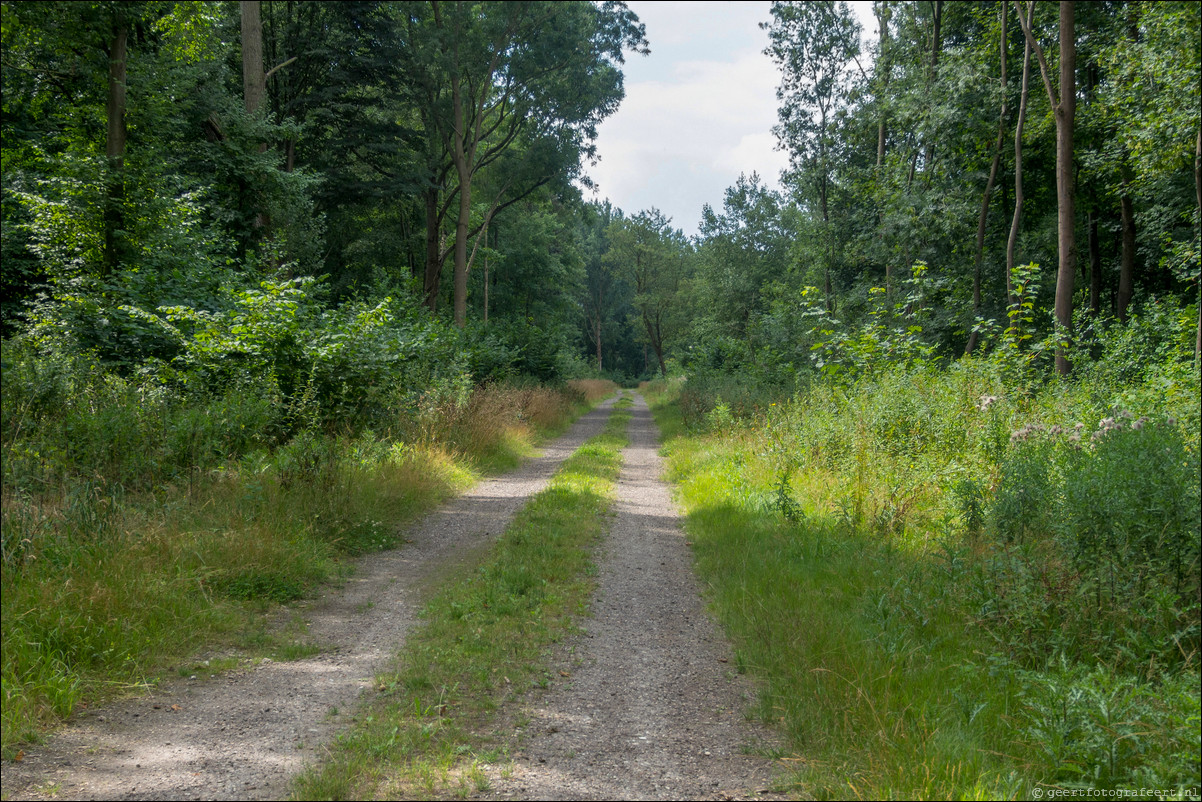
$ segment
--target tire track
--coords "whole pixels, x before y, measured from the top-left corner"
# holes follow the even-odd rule
[[[488,767],[491,789],[478,798],[501,799],[713,799],[766,798],[773,767],[768,759],[744,753],[744,748],[776,743],[771,732],[743,721],[742,711],[752,690],[742,677],[735,676],[729,644],[707,614],[691,569],[692,559],[667,487],[660,479],[663,464],[658,454],[658,430],[642,397],[637,398],[614,509],[615,517],[600,563],[599,589],[587,633],[575,646],[582,659],[572,679],[533,703],[514,765]]]

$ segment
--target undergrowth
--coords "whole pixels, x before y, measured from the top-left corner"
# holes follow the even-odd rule
[[[104,372],[66,368],[58,378],[27,376],[5,364],[0,584],[3,609],[2,701],[3,751],[8,756],[80,707],[147,683],[198,653],[234,647],[288,651],[279,644],[265,642],[252,613],[304,596],[317,584],[345,576],[348,557],[398,546],[403,524],[485,473],[513,466],[538,438],[554,434],[613,384],[555,389],[497,384],[467,391],[458,403],[428,398],[428,406],[400,415],[391,430],[344,433],[307,426],[283,440],[270,424],[272,400],[247,391],[190,403],[169,395],[147,395],[146,386]]]
[[[1158,790],[1180,797],[1199,793],[1199,399],[1197,372],[1170,367],[1141,382],[1118,383],[1088,372],[1071,381],[1015,382],[992,361],[966,360],[947,369],[896,367],[851,381],[817,381],[795,397],[765,396],[751,406],[726,400],[721,383],[648,387],[664,436],[671,480],[678,483],[699,570],[736,648],[738,666],[764,681],[757,715],[781,726],[793,745],[796,789],[820,798],[1023,798],[1057,789]]]
[[[547,687],[554,681],[547,657],[554,644],[574,631],[574,619],[586,614],[592,593],[592,547],[604,531],[627,437],[630,401],[619,401],[602,434],[592,438],[564,462],[545,490],[528,502],[478,566],[467,577],[440,588],[424,610],[422,626],[408,637],[397,669],[377,678],[380,696],[359,714],[351,728],[339,738],[327,763],[299,778],[296,793],[302,798],[349,799],[373,797],[410,798],[416,793],[430,794],[451,784],[454,772],[465,783],[485,783],[483,774],[472,769],[476,756],[497,746],[481,736],[502,702],[534,686]]]

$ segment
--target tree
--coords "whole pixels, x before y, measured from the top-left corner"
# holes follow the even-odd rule
[[[416,80],[423,85],[427,106],[422,115],[435,145],[432,152],[433,189],[428,206],[428,226],[441,224],[436,190],[448,173],[455,177],[453,196],[457,199],[453,243],[454,321],[462,328],[467,313],[468,239],[479,232],[507,199],[512,202],[554,177],[578,173],[580,157],[591,153],[598,123],[615,110],[622,96],[621,64],[624,50],[646,51],[643,27],[622,3],[509,2],[476,4],[430,1],[428,23],[421,29],[431,43],[422,49]],[[483,219],[473,226],[473,183],[479,173],[524,139],[530,153],[567,152],[563,147],[536,147],[539,142],[572,143],[575,164],[557,164],[521,190],[500,181]],[[435,261],[442,262],[434,247],[435,237],[428,231],[427,294],[430,290]]]
[[[686,329],[685,308],[683,290],[688,276],[691,247],[681,231],[672,229],[669,220],[655,208],[638,213],[635,217],[614,219],[609,228],[611,247],[607,256],[610,265],[634,287],[635,324],[640,328],[644,343],[653,350],[661,375],[667,375],[666,353],[675,344]]]
[[[754,173],[750,176],[740,175],[735,186],[727,188],[721,213],[716,213],[708,204],[704,206],[700,231],[703,244],[698,251],[697,283],[699,299],[706,318],[716,325],[712,334],[733,338],[744,342],[748,357],[754,361],[756,346],[753,340],[757,320],[768,304],[763,290],[770,282],[782,280],[788,270],[793,236],[789,229],[784,198],[761,183],[760,177]]]
[[[781,123],[775,130],[782,147],[789,151],[794,182],[806,198],[816,200],[823,224],[824,287],[828,309],[834,309],[834,293],[830,274],[835,261],[835,244],[831,229],[830,197],[832,192],[833,152],[836,146],[834,125],[837,106],[846,102],[850,89],[850,64],[858,58],[860,29],[845,2],[774,2],[772,8],[773,22],[761,24],[769,33],[771,44],[766,51],[780,67],[782,76],[777,96],[782,103],[779,112]]]
[[[1056,121],[1056,181],[1058,204],[1058,266],[1054,313],[1064,338],[1071,337],[1073,287],[1076,269],[1075,202],[1073,159],[1073,142],[1076,101],[1076,49],[1074,15],[1074,3],[1069,0],[1061,0],[1059,28],[1059,88],[1052,85],[1046,58],[1032,32],[1032,26],[1019,14],[1024,35],[1038,58],[1045,87]],[[1061,374],[1068,374],[1070,367],[1062,341],[1056,352],[1056,369]],[[1032,8],[1033,0],[1027,0]]]
[[[1188,237],[1202,239],[1202,175],[1198,172],[1202,156],[1202,115],[1198,101],[1202,79],[1202,57],[1196,44],[1202,34],[1202,11],[1196,2],[1164,2],[1151,4],[1130,4],[1129,36],[1116,41],[1099,56],[1112,79],[1101,89],[1101,101],[1125,156],[1130,156],[1128,172],[1124,177],[1125,199],[1136,189],[1160,201],[1173,194],[1171,179],[1193,161],[1193,220],[1161,233],[1170,242]],[[1177,277],[1199,286],[1198,254],[1202,247],[1196,244],[1182,250],[1193,257],[1175,260]],[[1134,262],[1134,222],[1130,223],[1131,257],[1127,254],[1127,219],[1135,215],[1124,205],[1124,273],[1129,259]],[[1200,305],[1196,351],[1202,351],[1202,301]],[[1179,204],[1173,204],[1179,211],[1167,215],[1185,223]],[[1130,290],[1123,287],[1119,295],[1129,299]],[[1120,299],[1120,309],[1125,312],[1125,306]]]
[[[604,370],[603,351],[606,329],[619,299],[620,280],[612,265],[605,257],[609,249],[608,230],[611,223],[622,216],[621,210],[614,209],[607,200],[604,204],[588,204],[582,210],[582,245],[585,273],[585,290],[582,304],[585,317],[585,337],[594,345],[596,370]]]
[[[1002,98],[996,139],[993,149],[993,156],[988,179],[983,195],[977,230],[974,260],[973,287],[973,315],[978,316],[981,310],[982,296],[982,268],[989,205],[1000,162],[1008,112],[1006,87],[1007,81],[1006,55],[1008,47],[1007,34],[1007,6],[1004,2],[999,4],[1000,28],[1000,86]],[[975,325],[965,349],[965,354],[971,354],[976,346],[980,330]]]

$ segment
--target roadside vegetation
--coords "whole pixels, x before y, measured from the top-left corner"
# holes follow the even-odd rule
[[[795,789],[822,798],[1024,798],[1048,789],[1159,789],[1180,799],[1198,793],[1199,770],[1199,376],[1187,317],[1158,362],[1136,357],[1135,334],[1109,342],[1095,362],[1081,364],[1072,381],[1022,371],[1003,348],[993,359],[966,358],[950,365],[878,362],[858,371],[849,357],[837,375],[817,378],[792,395],[715,374],[648,386],[665,436],[670,478],[678,484],[700,573],[737,651],[738,667],[762,682],[757,716],[782,727],[791,744]]]
[[[261,612],[306,595],[316,584],[345,577],[350,557],[401,545],[404,524],[486,473],[511,467],[541,439],[559,432],[585,408],[616,389],[611,382],[587,380],[555,390],[530,384],[499,384],[462,389],[458,397],[435,390],[397,409],[392,425],[339,431],[338,426],[306,425],[289,435],[281,404],[249,389],[199,403],[73,363],[53,372],[6,349],[3,460],[3,744],[7,755],[77,709],[148,682],[199,653],[237,647],[248,654],[284,657],[298,648],[289,637],[268,635]]]
[[[3,617],[2,746],[5,757],[75,710],[154,679],[169,667],[232,644],[274,656],[307,648],[269,638],[258,613],[345,574],[348,557],[398,545],[403,524],[484,473],[504,470],[615,385],[587,368],[577,334],[586,249],[580,195],[572,182],[591,153],[597,124],[618,107],[622,53],[646,48],[642,26],[626,8],[581,2],[459,6],[323,3],[297,4],[196,2],[4,3],[0,297]],[[515,106],[492,92],[502,83],[526,100]]]
[[[528,502],[480,562],[438,591],[423,612],[424,624],[407,638],[396,669],[377,677],[378,697],[359,711],[354,724],[336,740],[328,760],[297,780],[297,795],[315,799],[407,798],[449,789],[464,793],[487,790],[487,780],[476,764],[504,761],[508,743],[491,726],[503,702],[523,696],[531,687],[548,687],[568,671],[554,663],[556,645],[577,630],[576,622],[588,613],[594,588],[594,549],[607,527],[615,482],[620,472],[631,401],[618,400],[603,433],[587,440],[559,469],[546,489]]]

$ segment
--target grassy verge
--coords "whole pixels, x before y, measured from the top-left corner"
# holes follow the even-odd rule
[[[698,420],[684,421],[674,388],[652,385],[648,396],[665,437],[669,476],[679,487],[700,576],[710,586],[715,609],[736,647],[738,668],[763,680],[759,716],[782,727],[795,753],[795,790],[822,798],[1025,798],[1054,789],[1160,789],[1184,798],[1197,793],[1199,720],[1196,584],[1181,597],[1155,591],[1159,623],[1135,616],[1141,597],[1122,607],[1131,620],[1114,624],[1104,591],[1094,583],[1072,584],[1083,575],[1059,550],[1068,517],[1057,517],[1058,534],[1028,533],[1028,544],[992,545],[1003,524],[1003,503],[1035,474],[1045,485],[1040,504],[1054,505],[1056,476],[1071,490],[1079,461],[1095,460],[1133,499],[1148,495],[1137,519],[1147,521],[1172,505],[1151,492],[1170,471],[1142,464],[1136,441],[1149,427],[1102,434],[1092,452],[1042,443],[1040,458],[1066,454],[1051,475],[1034,471],[1021,435],[1028,425],[1097,420],[1107,409],[1098,388],[1050,387],[1028,395],[991,385],[985,376],[967,372],[936,376],[910,375],[860,388],[817,387],[791,402],[766,403],[760,415],[739,420],[723,402],[704,404]],[[1154,452],[1179,454],[1178,474],[1196,476],[1196,400],[1167,416],[1146,405],[1149,421],[1161,420],[1148,442]],[[1112,442],[1136,468],[1124,475],[1105,447]],[[1182,498],[1191,488],[1176,475],[1165,486]],[[1092,628],[1088,633],[1072,619],[1079,608]],[[1182,511],[1181,532],[1197,531]],[[1091,491],[1102,481],[1088,473]]]
[[[629,401],[619,401],[603,433],[588,441],[564,463],[547,488],[525,506],[478,567],[468,576],[441,589],[424,611],[424,625],[407,639],[398,670],[379,679],[382,694],[357,716],[355,725],[337,741],[328,763],[299,779],[296,793],[303,798],[406,798],[444,788],[456,773],[462,791],[482,790],[484,775],[474,768],[476,762],[497,760],[499,746],[480,735],[502,704],[533,686],[548,686],[553,680],[547,656],[554,645],[574,630],[574,619],[586,613],[593,589],[592,547],[603,532],[626,441]]]
[[[129,411],[130,442],[115,450],[105,445],[101,423],[85,415],[62,426],[63,442],[32,428],[4,442],[2,602],[3,618],[2,698],[3,750],[5,758],[83,705],[92,705],[216,654],[220,665],[232,664],[226,652],[286,659],[307,654],[303,631],[272,634],[265,629],[263,611],[306,594],[316,584],[344,576],[347,557],[398,546],[402,525],[471,483],[481,473],[514,465],[541,438],[560,432],[597,397],[615,389],[612,384],[559,392],[536,387],[482,389],[442,419],[432,414],[387,437],[365,432],[353,437],[304,432],[276,449],[248,450],[178,472],[153,474],[149,465],[160,458],[155,431],[174,437],[196,416],[185,410],[169,421],[139,420],[136,407]],[[111,453],[107,466],[95,460],[88,471],[66,471],[66,449],[80,445],[69,436],[81,426],[93,426],[94,441]],[[144,489],[130,489],[131,459],[137,460]],[[50,467],[29,480],[39,460]],[[119,407],[104,412],[119,418]]]

